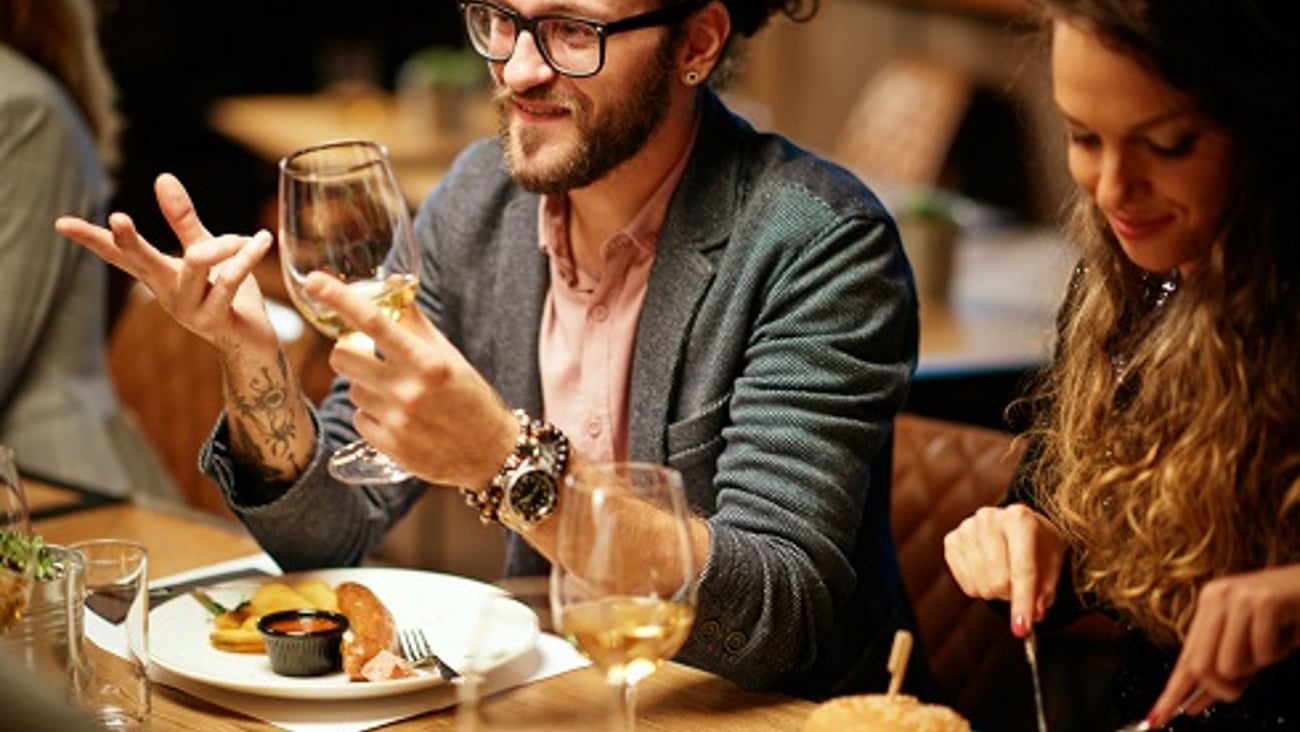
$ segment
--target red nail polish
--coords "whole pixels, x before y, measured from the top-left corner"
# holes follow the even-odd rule
[[[1017,635],[1024,635],[1028,630],[1028,626],[1024,614],[1017,614],[1013,619],[1013,633]]]

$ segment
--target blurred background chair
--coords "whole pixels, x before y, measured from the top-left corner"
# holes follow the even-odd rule
[[[215,485],[197,469],[199,449],[211,431],[224,404],[220,367],[211,346],[172,319],[147,289],[137,284],[130,289],[122,312],[109,338],[109,369],[122,402],[151,442],[187,504],[224,517],[232,517]],[[326,392],[331,376],[326,360],[330,344],[305,326],[299,315],[287,307],[269,300],[280,337],[308,398],[315,402]]]
[[[892,485],[892,526],[904,581],[927,659],[949,702],[980,730],[1016,730],[1033,728],[1032,687],[1020,642],[1010,635],[1008,623],[981,601],[969,599],[950,576],[943,554],[943,536],[980,507],[996,504],[1004,495],[1021,451],[1011,433],[903,413],[896,419]]]
[[[980,507],[997,504],[1003,498],[1024,448],[1010,432],[905,413],[896,418],[893,463],[892,525],[903,578],[926,657],[950,704],[970,720],[974,728],[988,732],[1033,729],[1035,725],[1032,681],[1021,642],[1010,634],[1009,622],[983,602],[966,597],[952,578],[943,556],[943,537]],[[1109,728],[1103,714],[1118,660],[1114,652],[1119,634],[1113,623],[1095,613],[1068,627],[1039,634],[1040,672],[1048,722],[1055,732],[1093,732]]]
[[[870,185],[884,189],[912,189],[938,185],[945,162],[975,91],[975,84],[968,72],[957,66],[929,56],[903,55],[888,61],[868,78],[846,118],[832,155]]]

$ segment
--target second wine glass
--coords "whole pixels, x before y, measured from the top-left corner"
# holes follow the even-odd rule
[[[679,651],[694,624],[698,565],[691,534],[690,515],[680,474],[671,468],[643,463],[589,463],[579,466],[567,480],[559,521],[556,555],[551,577],[552,613],[557,630],[604,672],[611,689],[610,731],[631,731],[635,725],[635,685]]]
[[[418,285],[418,256],[408,209],[384,145],[364,140],[340,140],[302,149],[279,162],[279,239],[281,267],[290,299],[302,315],[327,337],[352,340],[358,348],[374,348],[364,334],[352,330],[336,312],[312,300],[303,290],[305,278],[315,270],[341,279],[352,291],[376,304],[384,313],[395,320],[414,302]],[[328,464],[334,478],[350,484],[390,484],[410,477],[397,463],[360,439],[335,451]]]

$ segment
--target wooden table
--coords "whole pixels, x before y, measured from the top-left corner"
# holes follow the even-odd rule
[[[963,235],[956,244],[950,296],[942,301],[921,301],[920,315],[921,333],[918,379],[993,371],[1016,371],[1036,368],[1047,362],[1055,339],[1055,314],[1065,290],[1077,255],[1067,246],[1060,232],[1052,228],[1016,228],[976,231]]]
[[[241,527],[202,513],[124,503],[91,508],[36,521],[34,528],[52,543],[68,543],[96,537],[126,538],[142,542],[150,549],[151,575],[162,576],[258,552],[258,546]],[[671,662],[639,686],[639,720],[644,729],[723,732],[799,730],[813,705],[809,702],[777,694],[747,692],[714,675]],[[155,686],[152,729],[221,732],[229,730],[274,730],[278,728],[164,686]],[[523,715],[603,704],[608,693],[602,677],[591,669],[580,669],[503,693],[509,709]],[[455,730],[454,710],[442,710],[386,726],[385,730]],[[23,479],[27,492],[52,497],[62,489],[30,478]]]
[[[468,99],[463,125],[458,129],[439,128],[430,122],[433,116],[419,98],[413,99],[378,90],[370,92],[236,96],[216,100],[209,112],[209,122],[215,130],[245,146],[272,166],[293,151],[328,140],[344,138],[363,138],[381,142],[389,148],[393,167],[409,203],[414,207],[436,187],[458,152],[472,140],[492,134],[495,122],[486,94]]]

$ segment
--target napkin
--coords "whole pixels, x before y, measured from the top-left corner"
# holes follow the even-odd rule
[[[155,666],[150,666],[150,676],[154,681],[180,690],[211,703],[231,709],[293,732],[360,732],[431,711],[450,707],[457,702],[456,684],[445,684],[403,694],[376,698],[333,701],[284,699],[247,694],[211,686],[177,675]],[[486,693],[495,693],[589,665],[567,642],[553,635],[543,633],[532,650],[490,672],[484,683]],[[266,554],[257,554],[158,579],[152,584],[163,585],[253,566],[278,575],[280,570]]]

